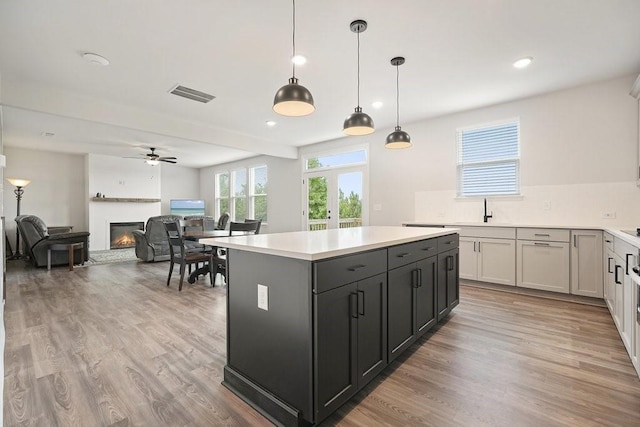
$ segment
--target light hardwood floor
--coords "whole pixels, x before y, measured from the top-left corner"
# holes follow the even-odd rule
[[[51,270],[23,268],[21,260],[9,263],[5,312],[6,337],[4,393],[4,425],[65,426],[228,426],[271,425],[265,419],[220,384],[225,358],[225,287],[210,288],[206,278],[177,292],[177,279],[170,288],[165,287],[168,263],[148,264],[133,262],[76,268],[72,273],[62,267]],[[461,302],[448,319],[393,363],[381,375],[326,421],[323,425],[367,426],[381,425],[414,426],[640,426],[640,384],[607,310],[603,308],[462,286]]]

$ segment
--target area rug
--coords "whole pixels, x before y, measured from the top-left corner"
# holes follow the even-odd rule
[[[135,253],[135,248],[126,248],[122,249],[109,250],[97,251],[89,251],[89,260],[84,264],[89,265],[95,265],[113,263],[129,261],[133,261],[137,260]]]

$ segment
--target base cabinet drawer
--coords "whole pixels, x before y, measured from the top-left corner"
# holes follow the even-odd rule
[[[548,242],[517,240],[517,286],[522,287],[556,292],[569,293],[570,289],[570,252],[569,243]]]

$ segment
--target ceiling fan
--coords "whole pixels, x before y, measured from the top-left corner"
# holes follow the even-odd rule
[[[173,163],[173,164],[177,163],[176,157],[162,157],[155,153],[156,148],[150,147],[151,152],[144,155],[144,159],[146,163],[153,166],[157,165],[161,162]],[[140,158],[138,157],[124,157],[127,158]]]

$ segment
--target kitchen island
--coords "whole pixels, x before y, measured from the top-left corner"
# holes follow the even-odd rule
[[[227,356],[223,384],[277,425],[315,425],[330,415],[377,375],[395,358],[448,314],[458,302],[458,237],[456,228],[360,227],[356,228],[218,238],[206,243],[227,248]]]

